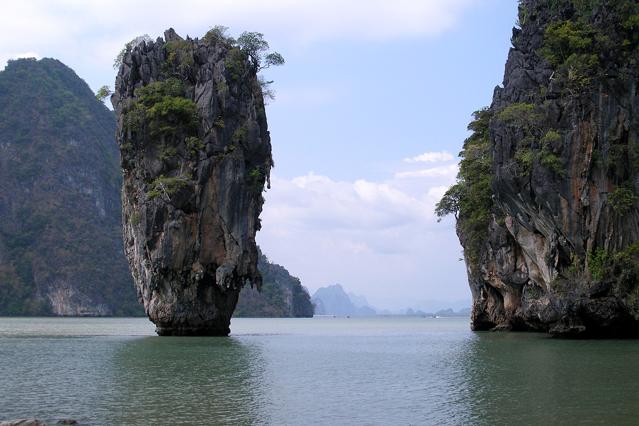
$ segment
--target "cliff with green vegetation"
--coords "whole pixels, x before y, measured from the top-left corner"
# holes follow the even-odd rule
[[[55,59],[22,59],[9,62],[5,70],[0,73],[0,315],[138,315],[142,312],[137,303],[132,281],[123,253],[121,238],[121,210],[119,192],[121,183],[117,146],[114,141],[115,117],[93,94],[88,86],[70,69]]]
[[[265,54],[269,46],[258,33],[244,33],[237,41],[225,36],[222,28],[216,27],[200,39],[183,39],[171,29],[155,41],[141,37],[127,45],[118,59],[119,70],[112,99],[117,115],[117,141],[120,147],[124,175],[123,190],[124,244],[138,293],[147,314],[161,335],[226,335],[241,288],[247,283],[259,287],[262,281],[257,268],[258,254],[254,236],[259,229],[263,199],[262,192],[268,181],[272,164],[271,147],[264,106],[265,84],[257,75],[261,68],[284,62],[276,53]]]
[[[491,107],[477,112],[469,128],[473,134],[465,141],[457,184],[450,188],[436,208],[439,215],[454,214],[457,219],[457,231],[463,247],[473,301],[472,325],[475,330],[502,329],[546,331],[558,336],[636,336],[639,329],[639,102],[636,79],[639,74],[639,4],[629,0],[521,0],[518,26],[514,30],[502,87],[496,87]]]
[[[258,261],[258,269],[262,277],[262,284],[260,290],[255,287],[245,286],[240,293],[234,316],[239,317],[312,317],[314,313],[314,308],[307,290],[301,284],[300,280],[292,275],[282,266],[270,262],[264,254],[260,253]]]

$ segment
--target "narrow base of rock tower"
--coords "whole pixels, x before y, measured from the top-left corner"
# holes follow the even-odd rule
[[[160,325],[156,325],[156,333],[160,336],[228,336],[230,333],[230,327],[228,322],[223,321],[219,324],[213,324],[205,326],[189,327],[177,327],[173,325],[166,327]]]
[[[171,313],[162,315],[160,310],[149,311],[149,319],[156,324],[156,333],[161,336],[228,336],[230,332],[230,321],[239,297],[239,290],[228,289],[223,292],[213,284],[207,286],[210,291],[199,291],[201,296],[201,300],[194,300],[181,307],[169,304],[163,306],[174,309]]]

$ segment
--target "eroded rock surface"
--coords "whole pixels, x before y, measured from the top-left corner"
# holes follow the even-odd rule
[[[568,337],[635,336],[639,333],[639,288],[638,283],[639,197],[639,98],[637,94],[637,19],[639,11],[635,2],[586,2],[523,0],[520,6],[520,28],[513,30],[513,47],[509,52],[503,86],[496,88],[491,106],[489,131],[492,180],[492,205],[487,236],[475,261],[467,259],[468,275],[473,297],[472,327],[477,330],[494,329],[537,330]],[[470,236],[462,230],[471,212],[461,212],[457,230],[463,245],[468,249]]]
[[[141,303],[160,335],[225,335],[229,333],[229,321],[237,302],[240,289],[247,281],[258,286],[261,280],[257,268],[258,253],[255,238],[263,202],[262,192],[272,165],[270,142],[261,87],[256,75],[257,70],[247,54],[222,37],[208,36],[198,40],[182,39],[171,29],[161,38],[139,42],[123,56],[112,99],[118,118],[117,138],[121,151],[124,178],[122,198],[123,204],[125,248]]]

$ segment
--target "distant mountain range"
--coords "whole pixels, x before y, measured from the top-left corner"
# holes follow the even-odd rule
[[[367,316],[376,315],[376,310],[370,306],[364,297],[350,293],[346,293],[341,284],[337,284],[319,288],[314,294],[311,299],[315,307],[315,315],[354,316]]]
[[[315,306],[315,315],[354,316],[393,315],[420,316],[432,316],[447,317],[470,316],[470,301],[455,301],[445,302],[441,301],[421,302],[417,302],[415,306],[400,310],[378,309],[370,305],[364,296],[348,292],[339,284],[335,284],[319,288],[310,299]],[[449,306],[444,308],[441,306]]]
[[[405,315],[410,316],[428,316],[447,317],[451,317],[470,316],[471,310],[470,306],[456,311],[450,308],[436,311],[437,312],[425,312],[421,310],[413,310],[412,308],[408,308],[405,312]]]

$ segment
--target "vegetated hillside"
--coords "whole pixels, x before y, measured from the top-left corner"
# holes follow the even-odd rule
[[[9,62],[5,70],[0,73],[0,315],[128,315],[141,313],[123,251],[121,236],[120,177],[118,153],[114,138],[115,120],[113,113],[97,100],[88,86],[70,69],[55,59],[21,59]]]
[[[282,266],[270,262],[264,254],[260,253],[258,264],[258,269],[262,276],[262,285],[260,291],[250,286],[245,286],[240,293],[239,300],[234,313],[234,317],[313,317],[314,309],[308,292],[301,284],[300,280],[292,275]]]
[[[639,329],[639,99],[637,92],[639,69],[639,3],[633,0],[521,0],[519,8],[519,27],[514,30],[502,87],[496,87],[491,107],[477,112],[469,128],[473,133],[464,143],[458,183],[448,191],[436,209],[439,215],[454,213],[458,219],[457,230],[464,252],[473,299],[472,325],[474,329],[504,329],[549,331],[560,336],[593,336],[638,335]]]

